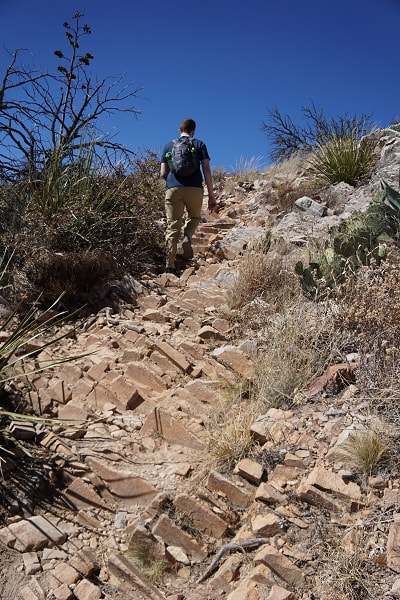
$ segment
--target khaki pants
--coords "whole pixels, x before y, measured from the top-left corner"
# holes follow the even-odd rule
[[[166,267],[174,268],[178,242],[183,222],[183,218],[185,207],[187,212],[187,219],[185,223],[184,234],[191,238],[199,223],[203,198],[203,189],[195,187],[182,187],[171,188],[166,191],[165,202],[165,210],[167,219],[166,240]]]

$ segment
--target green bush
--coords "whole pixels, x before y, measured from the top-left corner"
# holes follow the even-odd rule
[[[7,227],[0,231],[0,248],[15,248],[12,264],[16,285],[22,287],[28,286],[28,295],[35,299],[40,292],[43,299],[51,303],[63,291],[67,291],[64,302],[76,295],[75,301],[82,302],[79,292],[87,293],[90,285],[105,282],[109,277],[116,278],[126,273],[137,275],[156,262],[162,250],[163,238],[163,185],[159,178],[159,164],[155,154],[149,152],[143,157],[137,157],[128,174],[119,169],[111,171],[101,167],[88,148],[84,150],[79,159],[57,172],[57,167],[42,173],[41,178],[34,186],[22,179],[13,185],[7,184],[0,188],[0,202],[7,210]],[[18,203],[13,204],[14,198],[18,198]]]

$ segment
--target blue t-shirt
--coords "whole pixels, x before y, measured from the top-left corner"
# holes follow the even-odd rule
[[[201,161],[205,159],[210,159],[206,145],[202,141],[192,137],[192,143],[196,150],[199,161],[199,167],[197,171],[188,177],[178,177],[175,173],[168,172],[166,183],[166,188],[168,189],[181,186],[188,187],[194,187],[203,188],[203,179],[200,167]],[[172,140],[164,146],[161,155],[161,163],[167,163],[166,154],[167,153],[172,151]]]

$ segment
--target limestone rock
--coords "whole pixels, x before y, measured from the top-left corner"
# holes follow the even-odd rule
[[[211,471],[209,474],[207,482],[207,488],[212,491],[216,492],[226,497],[229,502],[234,506],[245,508],[251,503],[251,495],[244,491],[231,481],[217,472]]]
[[[157,495],[157,491],[155,487],[144,479],[134,474],[133,472],[112,467],[105,463],[93,457],[88,457],[86,460],[89,465],[98,475],[104,482],[115,500],[123,507],[129,508],[133,506],[142,505],[146,504],[149,500]]]
[[[261,481],[264,475],[264,468],[261,464],[249,459],[245,458],[245,459],[240,460],[238,464],[236,465],[236,469],[241,476],[250,482],[258,485]]]
[[[63,493],[64,497],[67,499],[69,504],[77,510],[91,508],[102,508],[110,511],[110,508],[107,504],[91,486],[83,481],[81,478],[77,477],[68,487]]]
[[[286,504],[287,500],[284,494],[283,494],[270,484],[263,482],[259,486],[256,492],[255,497],[256,500],[259,500],[268,504]]]
[[[88,580],[83,578],[74,588],[74,594],[78,600],[98,600],[102,597],[102,593],[101,589]]]
[[[281,518],[272,512],[263,512],[262,514],[258,514],[253,518],[251,523],[252,529],[256,537],[271,537],[282,532]]]
[[[198,542],[181,529],[164,513],[159,519],[152,531],[154,535],[161,537],[166,545],[178,546],[190,555],[198,559],[202,560],[207,556],[207,552],[202,548]]]
[[[274,584],[271,589],[270,593],[267,599],[268,600],[295,600],[295,596],[294,593],[287,590],[278,585]]]
[[[157,409],[155,409],[145,420],[142,430],[143,433],[147,433],[156,432],[171,444],[178,444],[182,446],[201,450],[204,446],[204,442],[195,435],[176,419],[164,411]]]
[[[254,558],[254,563],[256,564],[261,563],[267,566],[283,580],[290,584],[300,587],[304,587],[304,575],[301,569],[300,569],[282,554],[272,546],[268,545],[265,545],[257,552]]]
[[[316,215],[322,218],[327,212],[326,206],[324,206],[312,199],[306,196],[303,196],[295,201],[293,209],[295,211],[308,213],[312,215]]]
[[[217,538],[223,537],[227,529],[227,523],[206,506],[187,494],[180,494],[175,498],[174,503],[177,510],[187,516],[193,523],[196,528],[209,534]]]
[[[240,375],[245,377],[249,377],[252,375],[253,369],[251,362],[243,351],[234,346],[228,345],[230,346],[224,346],[213,351],[212,356],[227,365]]]

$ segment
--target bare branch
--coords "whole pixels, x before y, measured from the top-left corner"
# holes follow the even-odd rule
[[[310,106],[303,106],[301,110],[303,117],[303,125],[296,125],[290,116],[282,114],[276,106],[268,110],[267,121],[262,123],[261,130],[265,132],[272,146],[270,156],[272,160],[278,162],[284,160],[297,153],[308,154],[314,147],[332,137],[345,137],[354,133],[359,137],[366,134],[372,127],[372,115],[363,114],[359,117],[355,115],[350,116],[346,114],[330,118],[326,117],[323,109],[311,101]]]
[[[40,73],[33,68],[24,66],[20,60],[22,49],[13,52],[0,84],[0,133],[3,143],[0,159],[0,173],[10,173],[11,179],[21,166],[22,159],[27,160],[40,171],[52,155],[68,162],[85,146],[89,128],[93,138],[89,143],[96,153],[105,155],[110,152],[127,156],[133,153],[111,139],[99,129],[100,117],[124,112],[137,116],[140,111],[131,103],[138,95],[142,87],[125,82],[123,75],[115,80],[105,78],[98,81],[90,75],[89,68],[94,56],[89,52],[83,52],[80,47],[82,39],[91,33],[89,25],[81,25],[81,13],[75,13],[72,24],[64,23],[66,49],[57,49],[53,53],[60,62],[53,73],[48,72]]]

